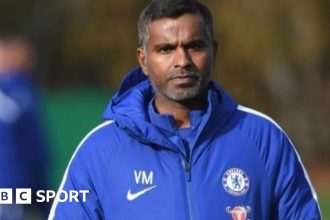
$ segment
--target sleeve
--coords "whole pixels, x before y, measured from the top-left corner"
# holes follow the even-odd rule
[[[112,156],[117,150],[113,151],[112,145],[113,141],[110,137],[111,135],[112,126],[109,125],[113,123],[113,120],[108,120],[91,130],[79,144],[71,159],[67,168],[50,212],[48,219],[51,220],[61,220],[82,219],[80,220],[91,219],[95,220],[104,219],[104,214],[102,204],[102,194],[108,174],[111,172],[109,161],[111,161]],[[62,194],[74,195],[78,195],[78,201],[73,199],[65,200],[57,196]]]
[[[287,134],[282,134],[279,149],[280,147],[280,153],[277,158],[277,162],[275,166],[275,172],[276,178],[274,190],[276,207],[275,207],[273,219],[285,220],[290,219],[318,220],[322,219],[319,205],[317,200],[317,196],[306,171],[298,154],[292,143],[286,135]]]
[[[86,166],[88,165],[88,161],[83,160],[80,150],[74,154],[67,170],[64,175],[61,185],[58,191],[55,199],[48,219],[61,220],[82,219],[80,220],[91,219],[95,220],[99,219],[103,219],[103,214],[96,188],[94,184],[89,170]],[[70,196],[65,202],[64,200],[65,194],[69,196],[71,194],[78,194],[78,199],[70,199]]]

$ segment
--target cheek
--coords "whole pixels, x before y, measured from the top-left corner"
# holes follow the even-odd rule
[[[203,73],[211,71],[213,66],[213,58],[207,54],[202,54],[194,58],[194,64],[195,64],[199,71]]]
[[[170,71],[170,66],[168,60],[167,60],[163,57],[154,56],[152,59],[147,59],[147,65],[146,65],[148,73],[154,82],[156,82],[160,83],[165,82],[166,78],[166,77]]]
[[[150,62],[148,66],[147,64],[147,69],[149,77],[153,85],[158,86],[162,85],[164,81],[164,77],[159,68],[156,68],[158,67],[152,64]]]
[[[174,54],[160,54],[154,51],[150,51],[149,53],[149,57],[148,55],[146,60],[153,69],[157,68],[158,69],[163,69],[165,70],[169,68],[174,64],[175,58]]]

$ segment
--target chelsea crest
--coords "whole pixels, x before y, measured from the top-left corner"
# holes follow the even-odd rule
[[[244,194],[248,191],[250,184],[249,179],[245,172],[242,170],[238,168],[229,168],[224,174],[222,179],[222,183],[225,190],[230,194],[236,196],[240,196]]]

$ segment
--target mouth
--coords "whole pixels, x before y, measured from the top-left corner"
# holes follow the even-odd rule
[[[181,76],[176,76],[171,78],[170,81],[171,81],[175,84],[179,84],[177,85],[184,84],[191,84],[197,81],[199,77],[198,76],[190,75],[179,75]]]
[[[186,72],[177,73],[172,75],[169,79],[170,80],[185,79],[198,79],[199,77],[199,75],[198,74],[194,72],[190,72],[186,71]]]
[[[194,86],[199,81],[201,77],[198,71],[190,69],[191,70],[183,69],[179,69],[181,70],[177,70],[173,71],[167,81],[176,87],[180,87],[184,88]]]
[[[172,77],[172,79],[178,79],[193,78],[199,78],[197,76],[193,75],[180,75]]]

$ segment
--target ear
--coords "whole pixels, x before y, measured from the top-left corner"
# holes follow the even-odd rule
[[[142,48],[138,48],[137,51],[137,59],[142,69],[144,74],[147,76],[148,76],[146,61],[146,54],[144,49]]]

